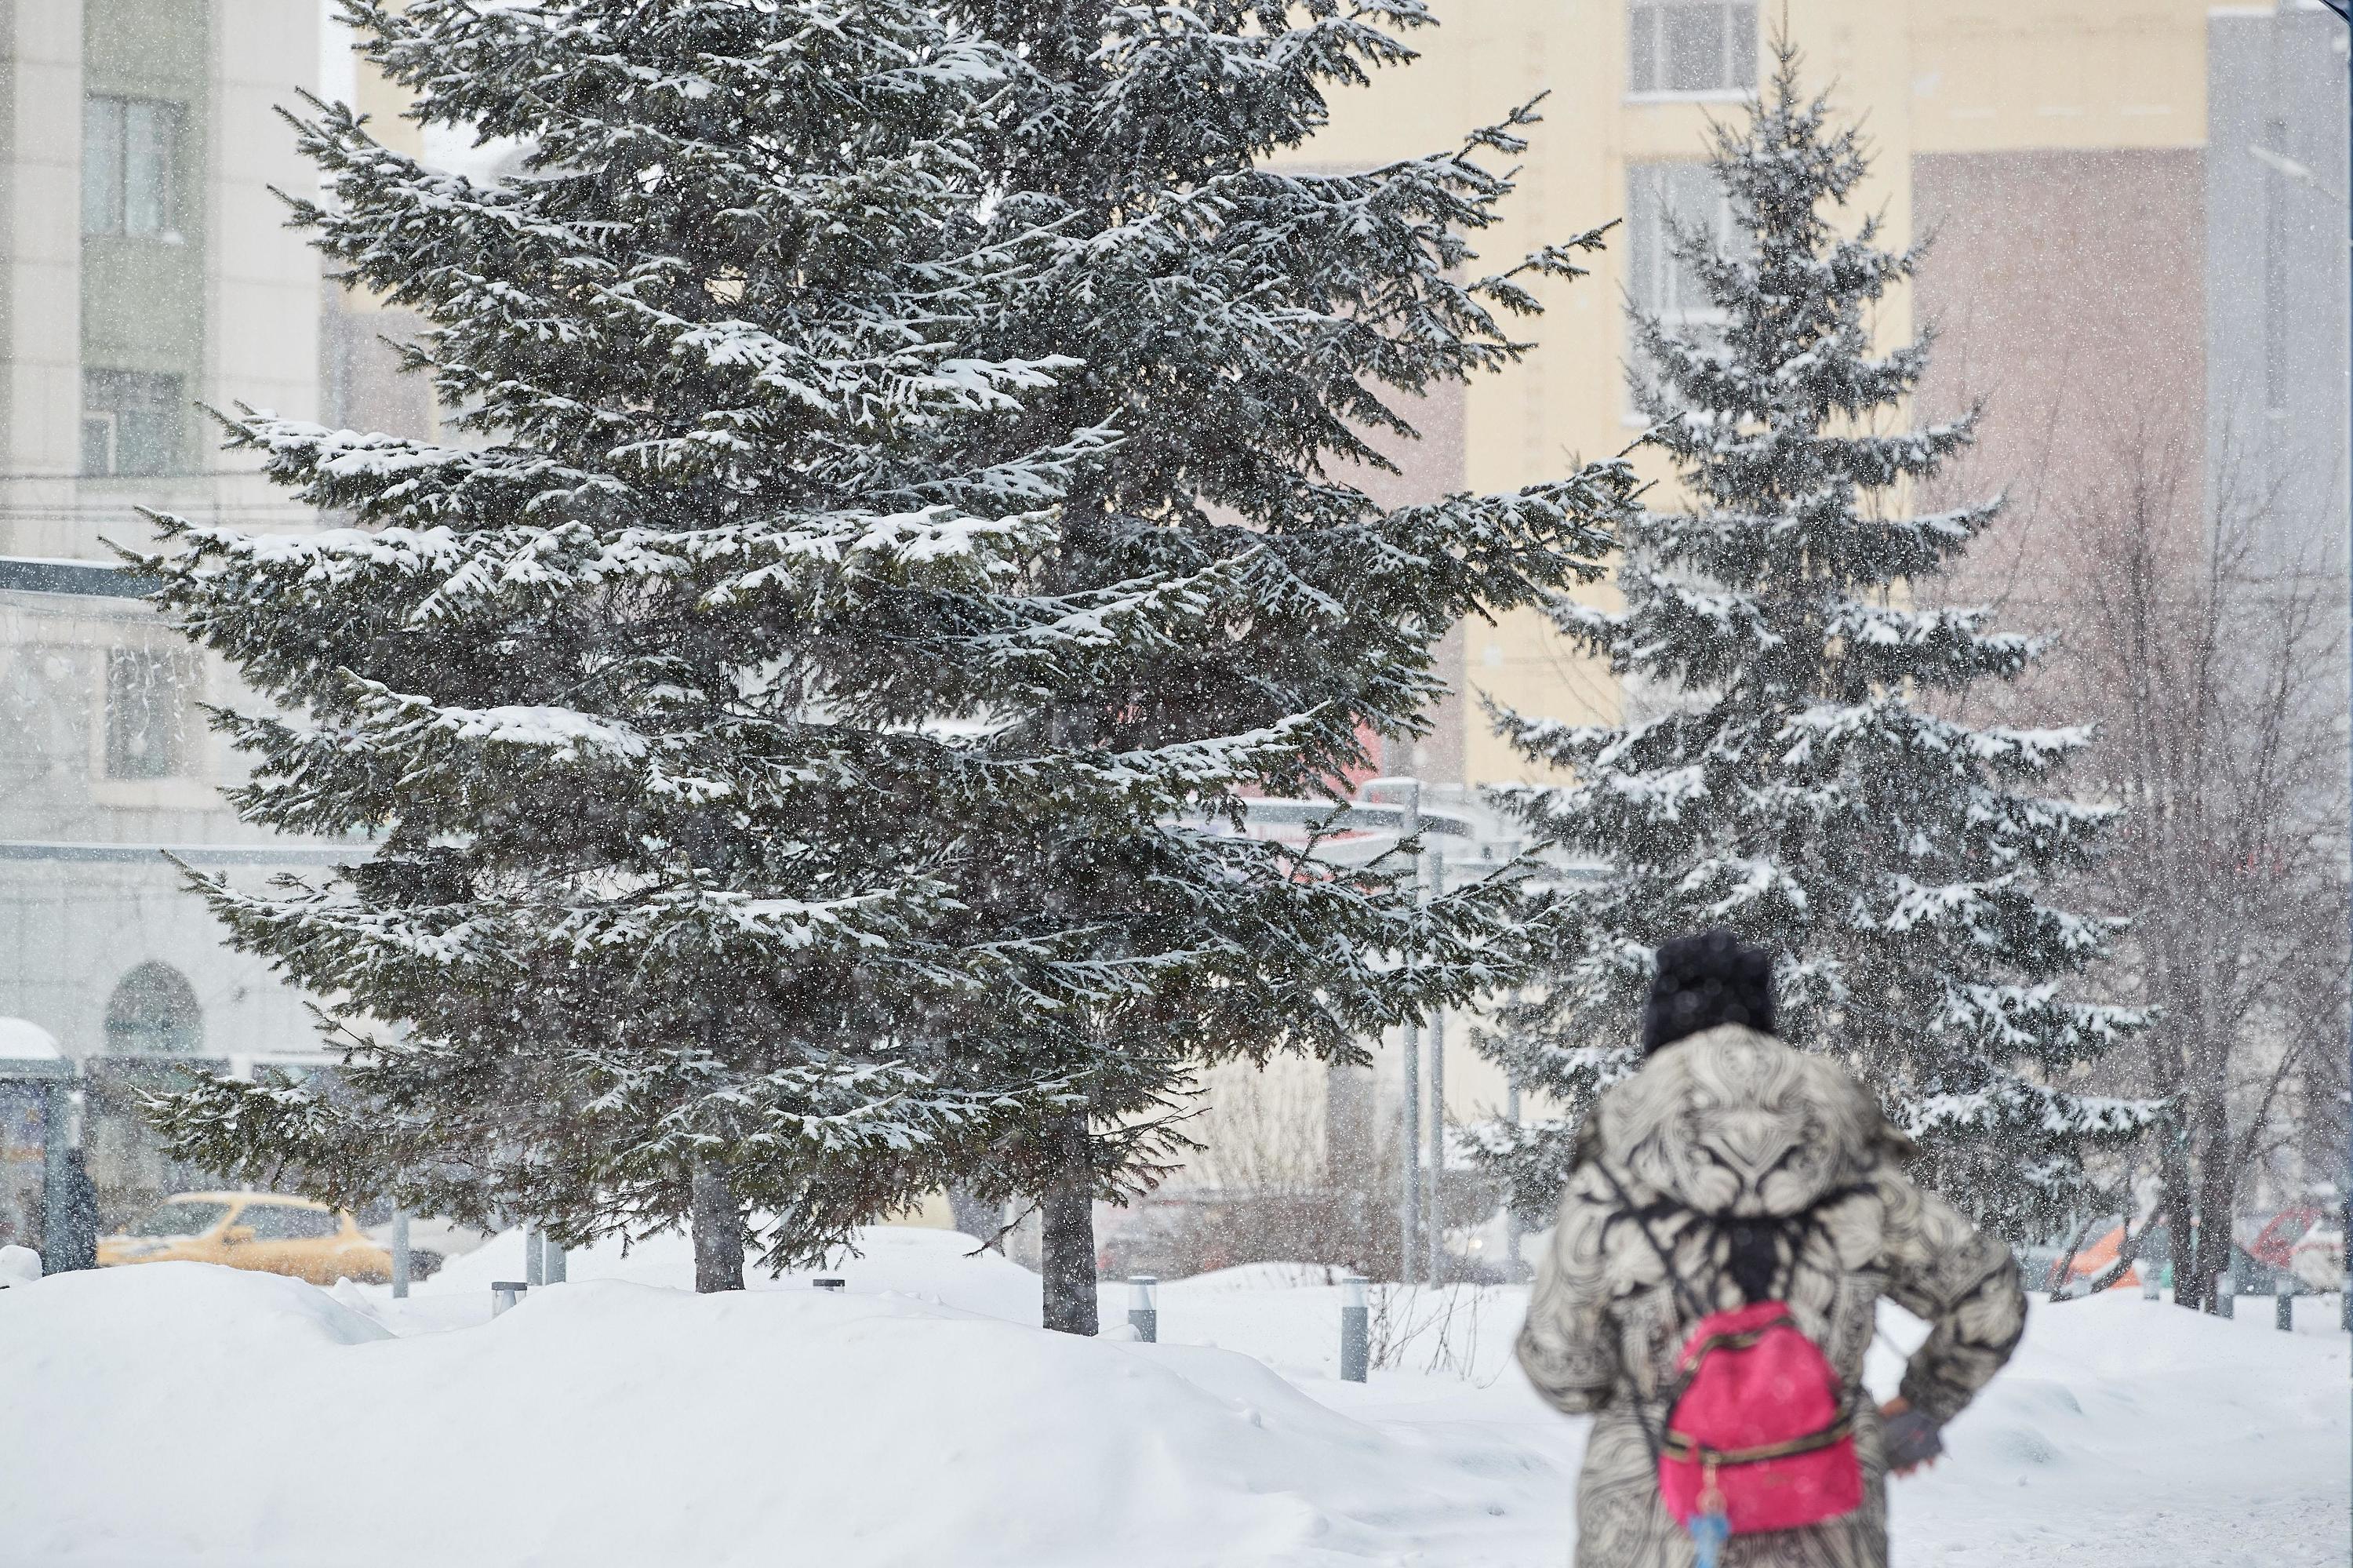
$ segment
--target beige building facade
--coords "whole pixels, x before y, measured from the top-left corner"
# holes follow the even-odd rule
[[[1878,326],[1891,343],[1934,323],[1941,350],[1922,412],[1941,415],[1985,399],[1984,442],[1963,477],[2021,495],[2072,459],[2063,443],[2097,440],[2094,407],[2165,405],[2172,440],[2202,440],[2202,194],[2210,5],[2187,0],[2118,5],[2061,0],[1788,0],[1786,25],[1806,57],[1806,79],[1865,126],[1876,164],[1855,210],[1878,214],[1891,244],[1937,235],[1917,287],[1890,298]],[[1662,217],[1722,222],[1704,170],[1711,122],[1736,118],[1770,58],[1766,34],[1785,8],[1746,0],[1483,0],[1436,8],[1443,25],[1415,36],[1422,59],[1335,102],[1333,123],[1306,154],[1319,166],[1361,166],[1451,146],[1461,131],[1545,94],[1508,221],[1480,243],[1488,264],[1615,222],[1589,278],[1546,288],[1546,313],[1524,328],[1538,346],[1520,366],[1472,386],[1461,408],[1431,422],[1434,440],[1459,444],[1454,461],[1420,460],[1478,490],[1517,486],[1623,449],[1641,433],[1625,390],[1626,299],[1672,313],[1692,309],[1662,253]],[[1615,682],[1561,646],[1537,614],[1463,633],[1460,684],[1530,713],[1609,719],[1620,711]],[[1456,781],[1474,785],[1520,777],[1525,768],[1465,702],[1452,706],[1425,758],[1461,759]]]
[[[1884,344],[1933,329],[1936,356],[1913,416],[1935,419],[1982,406],[1978,445],[1944,481],[1954,495],[2008,494],[2010,511],[1950,590],[2000,605],[2007,625],[2040,628],[2096,588],[2048,568],[2073,482],[2106,463],[2159,461],[2181,464],[2194,489],[2224,441],[2262,431],[2271,477],[2314,475],[2311,525],[2337,539],[2345,532],[2344,205],[2345,45],[2337,20],[2309,4],[2215,5],[2191,0],[1472,0],[1432,6],[1443,25],[1413,36],[1422,59],[1335,101],[1332,124],[1297,160],[1307,167],[1361,167],[1453,147],[1462,131],[1545,95],[1506,222],[1478,241],[1487,265],[1615,223],[1589,278],[1548,285],[1527,360],[1429,411],[1414,468],[1421,482],[1496,491],[1558,475],[1578,460],[1617,454],[1641,434],[1624,382],[1628,302],[1694,320],[1704,313],[1663,253],[1663,219],[1722,227],[1727,219],[1704,168],[1712,123],[1736,120],[1770,63],[1769,29],[1781,19],[1804,55],[1804,81],[1863,126],[1875,164],[1852,215],[1875,214],[1889,245],[1931,241],[1915,283],[1890,296],[1875,325]],[[1559,719],[1616,722],[1624,695],[1608,672],[1567,648],[1538,613],[1461,630],[1448,671],[1459,689],[1422,746],[1385,760],[1467,795],[1527,771],[1482,719],[1478,696]],[[1420,1111],[1466,1122],[1503,1111],[1510,1086],[1471,1050],[1459,1018],[1446,1033],[1443,1105]],[[1371,1089],[1373,1139],[1396,1139],[1403,1051],[1384,1042]],[[1366,1167],[1334,1115],[1324,1122],[1332,1171]],[[2287,154],[2310,189],[2268,175],[2250,145]],[[1659,504],[1672,504],[1672,479],[1651,453],[1636,453]],[[1310,1089],[1303,1071],[1246,1092],[1296,1098]]]

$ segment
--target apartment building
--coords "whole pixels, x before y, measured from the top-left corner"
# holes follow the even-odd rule
[[[253,881],[333,855],[331,847],[277,842],[239,823],[220,797],[233,761],[203,722],[201,704],[236,700],[226,673],[164,629],[116,567],[111,546],[140,546],[153,536],[142,507],[259,528],[311,526],[311,514],[265,483],[248,457],[223,452],[204,406],[253,405],[307,418],[322,413],[322,332],[336,320],[315,253],[285,228],[280,192],[316,187],[275,109],[320,79],[322,9],[316,0],[18,0],[0,6],[0,1012],[15,1058],[53,1050],[80,1067],[79,1136],[110,1214],[170,1180],[131,1107],[142,1086],[169,1079],[171,1061],[317,1055],[316,1036],[301,998],[254,959],[231,952],[170,861]],[[22,1076],[0,1084],[0,1230],[20,1230],[39,1207],[45,1125],[64,1108]]]
[[[1541,345],[1524,366],[1471,387],[1461,407],[1434,409],[1419,469],[1478,489],[1519,485],[1620,449],[1639,433],[1620,368],[1629,347],[1623,302],[1689,319],[1705,309],[1664,246],[1667,220],[1722,227],[1726,216],[1703,165],[1710,122],[1736,115],[1767,58],[1764,32],[1782,16],[1807,57],[1807,79],[1863,123],[1876,164],[1855,210],[1879,214],[1891,244],[1933,238],[1917,286],[1890,297],[1878,325],[1886,342],[1933,325],[1938,350],[1920,412],[1934,417],[1984,404],[1980,443],[1952,482],[2010,494],[2025,539],[2073,477],[2126,450],[2186,454],[2194,474],[2227,427],[2265,425],[2274,464],[2337,475],[2304,509],[2341,533],[2344,465],[2330,460],[2345,421],[2344,58],[2341,24],[2308,4],[2213,8],[2199,0],[1484,0],[1439,10],[1444,25],[1416,37],[1424,59],[1343,98],[1306,162],[1347,167],[1423,153],[1540,93],[1546,94],[1510,221],[1482,244],[1490,260],[1620,219],[1592,278],[1546,290],[1550,311],[1527,329]],[[1567,716],[1615,715],[1620,696],[1606,674],[1571,657],[1533,613],[1464,636],[1459,683],[1528,710]],[[1461,704],[1421,753],[1426,773],[1472,785],[1517,776],[1520,762]],[[2302,181],[2247,152],[2269,138],[2306,174]]]
[[[2271,496],[2277,566],[2343,571],[2348,498],[2348,258],[2347,28],[2325,8],[2308,5],[2219,7],[2210,15],[2208,140],[2205,151],[2205,421],[2210,487],[2249,487]]]
[[[223,452],[201,405],[252,404],[303,418],[321,413],[322,277],[317,256],[284,227],[280,191],[316,185],[274,108],[319,78],[321,14],[316,0],[42,0],[8,6],[0,97],[0,1012],[33,1022],[73,1057],[164,1054],[239,1056],[308,1048],[311,1034],[299,1001],[254,962],[230,954],[162,852],[234,874],[261,874],[319,852],[269,842],[237,822],[218,794],[231,766],[198,706],[230,695],[220,670],[192,653],[125,590],[108,546],[147,542],[142,506],[251,526],[309,526],[310,514],[265,484],[248,458]]]

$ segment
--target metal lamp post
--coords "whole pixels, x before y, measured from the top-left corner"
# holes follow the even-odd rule
[[[1402,1175],[1401,1180],[1399,1280],[1409,1284],[1415,1278],[1420,1224],[1420,1181],[1419,1168],[1419,1029],[1410,1022],[1403,1029],[1401,1119]],[[1400,836],[1410,840],[1420,832],[1420,784],[1418,779],[1403,779],[1404,793],[1400,822]],[[1418,905],[1420,897],[1419,856],[1410,863],[1407,884],[1409,898]]]
[[[396,1211],[392,1220],[391,1252],[391,1289],[394,1298],[405,1298],[410,1294],[412,1262],[409,1211],[403,1207]]]
[[[2346,1271],[2338,1282],[2344,1291],[2342,1315],[2347,1327],[2353,1330],[2353,1139],[2348,1139],[2347,1180],[2340,1191],[2340,1243]],[[2353,177],[2353,0],[2320,0],[2323,5],[2348,26],[2348,177]],[[2353,343],[2348,344],[2348,451],[2353,453]],[[2353,201],[2347,201],[2348,285],[2353,285]],[[2353,614],[2353,528],[2348,529],[2348,614]],[[2353,1030],[2348,1030],[2348,1067],[2353,1069]],[[2353,494],[2353,471],[2348,471],[2348,494]],[[2348,307],[2348,327],[2353,329],[2353,306]],[[2348,788],[2353,788],[2353,775],[2348,775]],[[2348,713],[2348,724],[2353,724],[2353,713]]]
[[[1445,1022],[1443,1008],[1433,1009],[1429,1026],[1429,1166],[1425,1210],[1428,1236],[1429,1283],[1440,1286],[1445,1281],[1443,1186],[1445,1163],[1444,1078]],[[1428,874],[1421,881],[1429,897],[1433,900],[1444,894],[1444,858],[1433,850],[1428,856]]]
[[[1401,1099],[1398,1128],[1401,1165],[1398,1208],[1400,1283],[1438,1282],[1445,1273],[1445,1234],[1442,1209],[1445,1181],[1445,1022],[1443,1009],[1433,1009],[1426,1027],[1417,1020],[1401,1025]],[[1413,776],[1402,775],[1371,779],[1359,786],[1361,802],[1378,789],[1395,789],[1398,800],[1397,831],[1399,841],[1417,840],[1425,829],[1422,780]],[[1444,894],[1447,863],[1444,853],[1433,846],[1407,858],[1400,880],[1410,904],[1421,908]],[[1429,1044],[1426,1171],[1423,1167],[1423,1057],[1425,1035]],[[1440,834],[1462,832],[1459,825],[1437,827]],[[1403,960],[1409,969],[1415,961],[1409,950]]]

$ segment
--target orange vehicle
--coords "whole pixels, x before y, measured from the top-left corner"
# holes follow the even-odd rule
[[[353,1216],[304,1198],[238,1191],[175,1194],[119,1234],[100,1238],[96,1257],[100,1267],[164,1261],[197,1261],[285,1275],[329,1287],[342,1278],[380,1283],[391,1278],[391,1255],[360,1231]]]
[[[2073,1255],[2073,1265],[2064,1282],[2057,1277],[2061,1260],[2053,1260],[2051,1278],[2044,1282],[2046,1289],[2059,1290],[2080,1284],[2088,1284],[2114,1265],[2121,1250],[2126,1234],[2119,1224],[2084,1241]],[[2108,1289],[2136,1288],[2141,1284],[2140,1263],[2127,1267]]]

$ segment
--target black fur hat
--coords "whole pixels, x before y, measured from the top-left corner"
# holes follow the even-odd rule
[[[1772,959],[1764,949],[1742,943],[1729,929],[1715,927],[1661,944],[1656,952],[1656,970],[1642,1016],[1642,1044],[1647,1054],[1685,1037],[1724,1023],[1739,1023],[1768,1034],[1776,1029]]]

